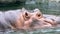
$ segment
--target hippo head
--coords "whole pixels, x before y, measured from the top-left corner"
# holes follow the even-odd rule
[[[29,20],[24,22],[26,23],[24,24],[25,28],[29,27],[27,28],[34,28],[32,29],[38,28],[47,27],[51,27],[51,24],[45,22],[42,14],[39,9],[35,9],[33,13],[30,13],[31,15]]]

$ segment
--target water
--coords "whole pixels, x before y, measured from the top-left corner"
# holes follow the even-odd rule
[[[4,32],[0,32],[0,34],[60,34],[60,28],[56,27],[57,28],[51,28],[39,29],[31,31],[25,30],[27,31],[22,30],[24,31],[20,30],[22,31],[15,31],[11,30]]]

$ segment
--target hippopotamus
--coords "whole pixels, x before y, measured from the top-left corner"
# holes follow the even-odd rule
[[[50,19],[46,19],[40,11],[39,9],[34,9],[33,11],[35,12],[31,13],[33,15],[31,16],[29,21],[26,21],[24,25],[25,25],[24,28],[25,29],[27,29],[28,26],[28,29],[34,28],[32,29],[42,28],[49,27],[53,27],[55,25],[55,21],[54,21]]]
[[[0,30],[4,30],[5,31],[7,29],[14,29],[12,30],[19,29],[23,29],[25,22],[30,20],[31,14],[27,11],[29,10],[27,10],[23,8],[19,10],[11,10],[3,12],[0,12]],[[29,22],[28,21],[28,23],[29,23]]]
[[[51,20],[55,21],[57,25],[59,25],[60,23],[60,16],[52,15],[43,14],[44,17]],[[59,27],[60,26],[58,26],[58,27]]]
[[[19,10],[11,10],[3,12],[0,13],[0,24],[1,26],[0,27],[5,29],[9,28],[7,29],[11,28],[9,29],[19,29],[17,30],[21,29],[25,29],[23,30],[29,29],[33,29],[31,28],[35,29],[40,28],[51,27],[55,26],[56,22],[52,19],[47,18],[49,17],[44,17],[42,13],[39,9],[35,9],[31,11],[35,11],[33,12],[32,13],[27,10],[23,8]],[[2,22],[2,20],[3,20],[3,21]]]
[[[29,20],[31,15],[26,9],[22,8],[21,10],[17,11],[10,11],[4,12],[4,15],[6,22],[10,23],[13,27],[13,29],[22,29],[24,26],[24,22]]]

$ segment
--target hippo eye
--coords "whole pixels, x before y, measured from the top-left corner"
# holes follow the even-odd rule
[[[40,17],[40,14],[38,14],[38,17]]]
[[[28,16],[28,13],[25,13],[26,16]]]
[[[37,17],[40,17],[42,15],[38,14],[37,13]]]

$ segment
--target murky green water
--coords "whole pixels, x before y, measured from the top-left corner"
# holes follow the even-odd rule
[[[4,32],[0,32],[0,34],[60,34],[60,28],[48,28],[44,29],[39,29],[32,31],[27,31],[29,30],[24,31],[20,30],[22,31],[15,31],[15,32],[11,30],[7,31],[3,33]]]

